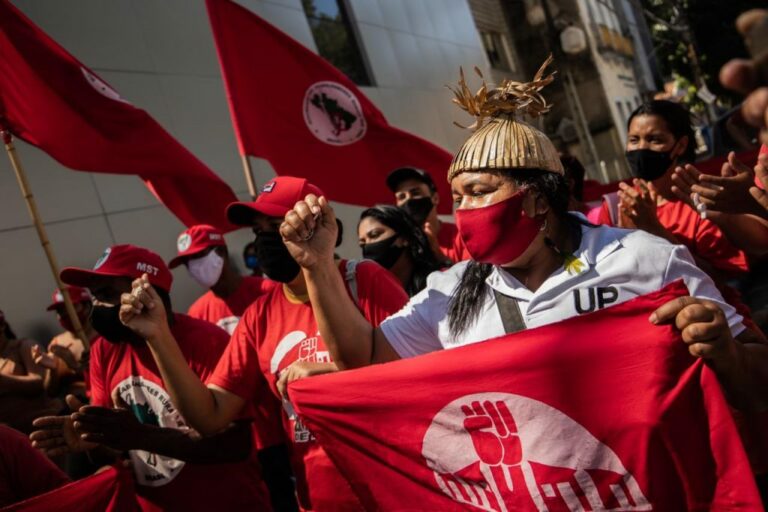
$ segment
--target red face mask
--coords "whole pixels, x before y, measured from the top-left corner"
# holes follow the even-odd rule
[[[518,258],[530,245],[541,230],[542,222],[536,219],[528,217],[524,212],[522,205],[524,197],[523,192],[519,192],[500,202],[481,208],[457,210],[455,214],[458,229],[468,251],[474,260],[481,263],[487,263],[498,265],[506,264]]]

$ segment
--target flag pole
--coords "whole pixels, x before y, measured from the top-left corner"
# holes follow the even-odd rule
[[[67,287],[61,280],[59,274],[59,268],[54,253],[43,224],[32,192],[13,143],[13,137],[7,129],[0,127],[4,144],[23,196],[36,229],[39,239],[47,258],[57,286],[62,293],[66,311],[78,337],[82,341],[86,351],[90,350],[90,344],[75,310],[74,305],[68,292]]]
[[[254,179],[252,170],[248,155],[246,154],[241,154],[241,158],[244,172],[248,188],[249,193],[254,201],[258,194],[256,184]]]

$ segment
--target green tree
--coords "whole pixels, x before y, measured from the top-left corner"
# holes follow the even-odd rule
[[[754,0],[632,0],[641,6],[651,29],[656,55],[663,74],[667,77],[676,80],[686,93],[684,100],[695,111],[703,111],[704,105],[695,94],[704,84],[727,106],[739,100],[720,86],[718,79],[719,70],[725,62],[736,57],[747,57],[747,52],[742,40],[735,28],[735,20],[740,13],[759,6],[761,2]]]

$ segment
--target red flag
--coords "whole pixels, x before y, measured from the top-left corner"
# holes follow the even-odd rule
[[[430,173],[443,200],[439,206],[441,213],[451,213],[450,191],[446,182],[447,170],[452,157],[444,150],[420,138],[389,125],[383,115],[343,73],[290,37],[246,9],[229,0],[206,0],[241,153],[266,158],[278,174],[305,177],[319,187],[335,201],[366,206],[392,202],[392,195],[385,186],[385,177],[395,168],[407,166],[419,168]]]
[[[69,484],[49,492],[9,506],[0,510],[4,512],[48,512],[54,510],[86,512],[133,512],[139,510],[134,491],[132,477],[126,469],[112,467],[106,470],[86,478]]]
[[[170,135],[148,114],[125,101],[110,86],[61,47],[6,0],[0,0],[0,123],[16,136],[41,149],[65,166],[81,171],[139,175],[155,195],[187,226],[204,223],[231,230],[225,215],[225,207],[237,198],[225,183]]]
[[[663,290],[598,312],[486,342],[383,365],[300,380],[291,385],[290,396],[297,412],[353,487],[368,510],[550,510],[762,510],[750,467],[733,421],[714,374],[699,360],[692,359],[674,327],[650,325],[648,317],[659,305],[688,292],[680,282]]]

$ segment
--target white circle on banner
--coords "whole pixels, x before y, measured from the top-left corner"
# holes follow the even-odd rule
[[[442,492],[455,501],[487,511],[538,510],[584,510],[579,495],[588,501],[591,510],[647,511],[653,509],[635,478],[625,467],[615,452],[566,414],[538,400],[510,393],[492,392],[467,395],[452,401],[436,414],[423,439],[422,454],[428,467],[433,471],[435,482]]]
[[[306,125],[315,137],[327,144],[339,146],[349,145],[363,138],[367,129],[367,125],[360,102],[353,92],[339,83],[328,81],[313,83],[306,91],[303,103],[303,114]]]
[[[129,103],[124,99],[112,88],[107,84],[85,68],[81,67],[81,70],[88,83],[100,94],[112,100],[124,103]]]
[[[140,423],[153,427],[170,428],[187,432],[191,431],[184,419],[172,403],[168,392],[157,384],[140,376],[134,375],[128,377],[116,385],[112,392],[113,396],[119,396]],[[176,478],[185,465],[184,461],[142,450],[130,450],[129,454],[138,484],[153,487],[158,487],[168,484]]]
[[[191,245],[192,240],[190,235],[187,233],[182,233],[179,237],[177,241],[177,247],[179,252],[183,252],[187,250]]]

